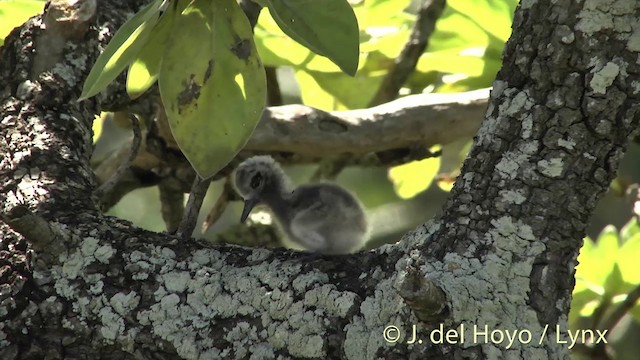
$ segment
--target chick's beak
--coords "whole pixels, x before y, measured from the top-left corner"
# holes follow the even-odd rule
[[[259,202],[258,198],[250,198],[245,200],[243,209],[240,221],[243,223],[245,222],[254,206]]]

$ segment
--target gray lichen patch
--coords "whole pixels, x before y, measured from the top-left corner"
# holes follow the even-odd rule
[[[51,270],[51,277],[58,294],[73,302],[74,321],[68,321],[69,326],[76,327],[80,324],[98,324],[98,333],[105,344],[119,343],[125,349],[134,349],[136,336],[147,326],[152,334],[174,345],[179,356],[189,359],[195,359],[225,356],[269,358],[274,350],[282,350],[293,356],[326,356],[327,318],[345,318],[358,311],[357,304],[360,299],[355,293],[339,290],[329,283],[328,275],[315,271],[301,273],[302,266],[284,266],[279,261],[265,262],[242,268],[226,265],[224,255],[215,250],[200,250],[186,258],[181,258],[169,247],[146,245],[122,257],[124,268],[129,277],[155,283],[157,287],[152,297],[142,301],[141,295],[135,290],[108,295],[104,293],[103,275],[90,272],[94,265],[110,261],[116,254],[116,249],[92,236],[80,241],[78,250],[60,257],[60,265]],[[238,316],[258,319],[258,323],[241,322],[223,331],[220,337],[227,342],[226,349],[211,340],[210,329]],[[367,318],[373,319],[377,310],[369,309]]]
[[[537,162],[538,169],[541,173],[551,178],[560,177],[562,174],[564,166],[563,162],[561,158],[553,158],[548,160],[541,160]]]
[[[508,190],[499,190],[499,197],[497,201],[498,204],[505,204],[501,206],[505,208],[509,205],[519,205],[525,202],[527,198],[526,199],[526,194],[524,189],[512,189]]]
[[[452,317],[451,328],[463,323],[469,330],[474,328],[505,331],[522,330],[530,331],[534,334],[543,334],[535,313],[527,303],[531,272],[535,257],[544,251],[545,247],[534,235],[531,227],[508,216],[504,216],[491,222],[491,226],[485,234],[477,238],[478,246],[492,246],[495,250],[482,258],[475,258],[472,252],[462,254],[450,253],[446,255],[443,261],[428,263],[421,268],[425,275],[439,284],[446,293]],[[524,344],[517,341],[510,345],[515,357],[522,358],[526,354],[535,358],[547,353],[543,344],[534,343]],[[508,343],[492,344],[489,340],[486,344],[480,341],[484,354],[499,353],[506,347]],[[477,346],[479,342],[466,337],[464,346]],[[496,283],[495,278],[504,279]]]
[[[531,115],[530,111],[535,103],[528,91],[523,91],[512,88],[507,88],[507,84],[502,81],[494,81],[494,89],[491,94],[492,101],[488,108],[486,117],[478,131],[477,137],[479,144],[485,144],[495,140],[495,134],[498,129],[498,125],[504,117],[510,118],[523,124],[522,136],[525,140],[531,136]],[[497,102],[497,106],[493,106],[493,102]]]
[[[608,62],[605,66],[595,72],[589,84],[595,93],[601,94],[605,94],[608,87],[612,85],[615,79],[620,72],[620,67],[616,64],[612,62]]]
[[[620,33],[630,33],[632,24],[638,24],[637,17],[632,16],[636,2],[635,0],[604,0],[600,1],[586,1],[584,6],[577,16],[579,20],[575,27],[578,30],[583,32],[588,35],[592,35],[597,32],[610,29]],[[629,38],[630,34],[625,38]]]
[[[529,141],[527,142],[522,142],[518,144],[517,148],[511,151],[505,152],[500,160],[496,165],[496,170],[500,172],[502,176],[508,179],[514,179],[518,174],[519,169],[523,164],[527,164],[532,156],[538,151],[538,141]]]
[[[346,327],[346,336],[344,344],[344,351],[347,359],[360,360],[371,359],[376,358],[376,353],[382,348],[388,346],[382,335],[386,326],[393,324],[401,325],[405,323],[407,319],[411,318],[410,311],[405,305],[394,286],[396,280],[396,276],[383,280],[379,283],[373,296],[367,298],[360,304],[360,314],[353,317],[351,321]]]

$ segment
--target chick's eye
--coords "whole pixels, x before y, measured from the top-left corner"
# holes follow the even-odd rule
[[[253,176],[250,182],[250,185],[252,189],[255,189],[259,187],[261,183],[263,178],[261,174],[262,173],[257,173],[257,174]]]

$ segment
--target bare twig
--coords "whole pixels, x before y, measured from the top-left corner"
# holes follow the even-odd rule
[[[414,70],[420,57],[427,47],[429,39],[435,28],[436,21],[441,15],[446,4],[446,0],[423,0],[420,7],[414,27],[413,27],[408,41],[395,61],[388,73],[383,80],[378,91],[371,101],[370,106],[376,105],[390,101],[396,98],[400,89]]]
[[[140,146],[142,137],[139,120],[136,115],[130,113],[129,116],[131,122],[133,133],[133,138],[131,147],[127,157],[120,165],[113,175],[96,190],[96,194],[100,199],[103,195],[112,191],[129,169],[131,164],[137,156]]]
[[[202,231],[203,233],[209,230],[212,225],[215,224],[226,208],[228,204],[234,197],[234,192],[231,180],[227,177],[225,180],[224,186],[221,193],[213,207],[212,207],[202,225]]]
[[[626,314],[633,308],[640,297],[640,285],[637,285],[632,291],[628,293],[626,298],[615,308],[609,317],[605,319],[603,328],[610,332]]]
[[[188,201],[180,224],[177,230],[176,234],[184,240],[188,239],[191,237],[196,225],[199,212],[211,180],[211,178],[203,179],[198,175],[196,175]]]
[[[276,68],[271,66],[267,66],[265,67],[267,86],[267,104],[270,106],[278,106],[283,104],[283,100],[282,95],[277,76]]]
[[[160,181],[158,185],[161,205],[161,213],[168,233],[174,233],[179,227],[184,210],[184,194],[178,181],[173,178],[167,178]]]

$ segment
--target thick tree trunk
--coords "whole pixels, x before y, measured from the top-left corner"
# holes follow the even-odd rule
[[[633,0],[583,1],[521,1],[483,125],[442,215],[405,236],[398,244],[355,255],[332,258],[308,264],[293,252],[233,247],[214,247],[141,230],[126,222],[102,214],[93,195],[96,179],[88,163],[91,153],[91,122],[100,109],[127,104],[121,81],[96,98],[76,103],[83,81],[100,49],[132,10],[135,1],[86,2],[71,20],[53,2],[43,17],[33,19],[8,38],[0,57],[0,169],[1,231],[0,262],[0,359],[86,358],[303,358],[391,359],[424,358],[568,358],[566,330],[575,261],[590,214],[613,177],[628,140],[640,121],[640,20],[640,3]],[[438,344],[438,329],[459,329]],[[420,341],[412,342],[414,328]]]

